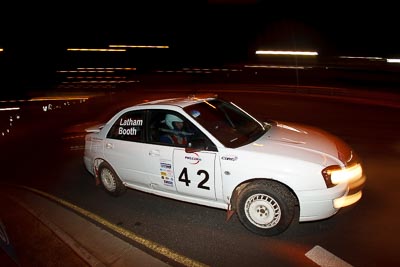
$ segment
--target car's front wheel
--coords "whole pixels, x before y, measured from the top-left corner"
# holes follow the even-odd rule
[[[103,187],[108,193],[114,196],[118,196],[122,194],[126,191],[126,187],[125,186],[120,179],[113,169],[108,163],[104,162],[100,164],[99,169],[99,177]]]
[[[236,211],[241,222],[247,229],[254,233],[265,236],[270,236],[279,234],[285,231],[292,222],[294,217],[296,200],[294,196],[288,188],[274,181],[257,181],[248,184],[242,189],[237,198],[236,203]]]

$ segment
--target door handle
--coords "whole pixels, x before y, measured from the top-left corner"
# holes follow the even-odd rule
[[[149,152],[149,156],[154,156],[152,157],[156,156],[160,156],[160,151],[158,150],[152,150],[150,151]]]
[[[115,146],[111,143],[107,143],[106,145],[106,149],[113,149],[114,147]]]

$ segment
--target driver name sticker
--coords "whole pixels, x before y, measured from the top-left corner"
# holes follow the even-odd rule
[[[121,118],[119,123],[120,127],[118,129],[118,134],[121,135],[136,135],[137,133],[137,127],[134,126],[142,126],[143,124],[143,120],[139,119],[133,119],[129,118],[127,119],[123,119]],[[127,125],[130,128],[126,128]]]
[[[137,131],[135,127],[133,127],[126,129],[122,127],[119,127],[118,132],[119,135],[136,135],[137,133]]]
[[[122,119],[121,117],[120,122],[120,124],[118,125],[123,126],[142,126],[143,124],[143,120],[134,119],[128,118],[130,119]]]

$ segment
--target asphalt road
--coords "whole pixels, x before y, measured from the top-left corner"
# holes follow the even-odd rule
[[[81,131],[84,127],[123,105],[127,102],[127,94],[109,96],[99,100],[65,105],[59,101],[60,107],[44,113],[42,102],[24,104],[19,112],[20,118],[13,121],[12,132],[0,140],[2,151],[1,158],[2,174],[0,179],[4,182],[18,184],[42,190],[74,204],[140,236],[169,248],[193,260],[212,266],[319,266],[305,255],[311,252],[332,254],[343,264],[355,266],[399,266],[398,245],[400,218],[398,211],[400,181],[398,177],[400,146],[400,109],[396,108],[300,95],[240,92],[219,92],[220,96],[230,99],[259,117],[310,124],[324,129],[339,136],[354,147],[364,161],[367,181],[363,197],[360,202],[341,211],[333,217],[323,221],[304,223],[294,222],[290,229],[279,236],[263,237],[252,234],[241,225],[235,215],[227,222],[225,211],[171,200],[131,190],[119,198],[112,198],[101,189],[83,167],[82,157],[83,135]],[[172,92],[134,92],[128,96],[133,103],[137,99],[170,96]],[[155,255],[159,252],[148,251]]]

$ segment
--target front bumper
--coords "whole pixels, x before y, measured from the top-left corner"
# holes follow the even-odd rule
[[[357,202],[361,199],[362,195],[362,190],[364,186],[366,181],[366,178],[363,174],[363,176],[356,180],[351,181],[348,185],[348,189],[349,189],[347,194],[340,198],[334,199],[333,203],[335,208],[338,209],[351,205]]]
[[[363,176],[358,179],[347,183],[340,184],[331,188],[320,190],[303,191],[298,193],[298,196],[300,208],[300,216],[299,221],[312,221],[324,219],[332,216],[337,213],[339,209],[353,204],[359,201],[362,196],[362,190],[365,184],[366,178],[367,177]]]

